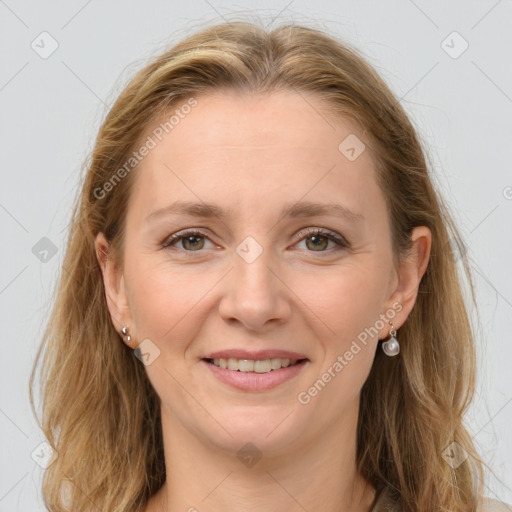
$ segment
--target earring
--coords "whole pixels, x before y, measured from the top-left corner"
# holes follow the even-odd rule
[[[122,334],[123,335],[125,339],[124,340],[126,344],[129,344],[131,340],[131,336],[128,333],[128,328],[127,326],[123,326],[121,330]]]
[[[396,338],[397,333],[392,323],[390,321],[391,328],[389,334],[390,338],[382,344],[382,348],[385,354],[390,357],[398,355],[400,351],[400,347],[399,343]]]

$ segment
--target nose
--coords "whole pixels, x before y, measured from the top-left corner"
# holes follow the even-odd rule
[[[270,251],[265,251],[253,261],[247,261],[237,253],[233,254],[234,267],[225,279],[223,295],[219,305],[219,313],[225,322],[243,325],[247,330],[260,332],[286,322],[291,315],[290,290],[285,284],[283,277],[279,275],[278,266],[272,264]]]

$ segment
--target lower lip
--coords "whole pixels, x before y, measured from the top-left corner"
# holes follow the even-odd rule
[[[285,367],[277,370],[273,370],[267,373],[245,372],[231,370],[218,367],[203,360],[201,362],[207,366],[214,375],[221,381],[235,388],[246,391],[262,391],[271,389],[291,379],[299,373],[309,360],[304,360],[292,366]]]

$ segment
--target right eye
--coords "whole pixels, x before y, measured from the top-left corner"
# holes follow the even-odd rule
[[[174,234],[166,238],[164,242],[161,245],[162,248],[175,247],[177,243],[181,243],[183,247],[177,248],[187,252],[198,252],[204,248],[205,240],[209,240],[207,236],[201,232],[193,229],[189,229]]]

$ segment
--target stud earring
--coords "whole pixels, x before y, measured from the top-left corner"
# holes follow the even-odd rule
[[[127,326],[123,326],[121,330],[123,337],[124,335],[124,340],[126,344],[129,344],[131,340],[131,336],[128,333],[128,328]]]
[[[390,322],[391,328],[389,334],[390,338],[382,344],[382,348],[384,352],[387,356],[392,357],[398,355],[400,351],[400,346],[398,341],[396,338],[397,333],[392,323]]]

